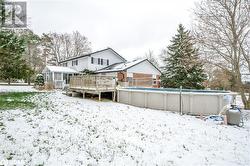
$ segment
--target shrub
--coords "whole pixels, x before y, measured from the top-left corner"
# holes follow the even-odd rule
[[[35,85],[42,86],[44,85],[44,78],[42,74],[38,74],[36,77],[35,81]]]

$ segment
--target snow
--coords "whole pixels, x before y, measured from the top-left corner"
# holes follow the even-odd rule
[[[55,72],[70,73],[77,73],[79,72],[73,69],[68,67],[58,66],[46,66],[42,73],[46,73],[47,69],[48,70],[51,72]]]
[[[191,116],[177,114],[165,111],[160,111],[140,108],[108,101],[100,102],[92,100],[66,96],[60,91],[56,91],[51,93],[40,93],[30,99],[37,103],[37,108],[30,110],[0,110],[0,165],[2,160],[6,162],[17,161],[22,162],[28,165],[36,165],[40,164],[49,165],[137,165],[240,165],[250,165],[250,124],[249,120],[245,122],[245,126],[241,128],[236,126],[216,125]],[[247,114],[246,119],[249,118],[249,114]],[[13,91],[10,86],[9,90]]]
[[[3,92],[36,92],[37,90],[32,87],[34,86],[14,86],[0,85],[0,93]]]
[[[124,62],[111,65],[110,66],[100,70],[96,71],[98,73],[107,72],[111,72],[122,71],[127,69],[142,62],[146,60],[147,59],[138,59],[140,60],[136,60],[131,62]]]

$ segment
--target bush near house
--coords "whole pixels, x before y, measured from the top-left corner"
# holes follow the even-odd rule
[[[36,77],[35,84],[36,85],[40,86],[44,86],[44,78],[42,74],[38,74]]]

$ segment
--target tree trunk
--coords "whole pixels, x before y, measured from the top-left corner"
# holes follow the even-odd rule
[[[244,105],[244,109],[250,109],[250,99],[246,94],[250,95],[249,94],[249,92],[246,88],[245,90],[245,87],[242,81],[240,73],[239,68],[237,68],[235,73],[232,74],[233,82],[232,87],[233,85],[234,90],[235,90],[240,93],[242,101]]]
[[[245,87],[244,89],[244,85],[241,80],[241,76],[240,78],[237,78],[237,85],[238,85],[237,89],[239,90],[243,104],[244,104],[244,109],[248,109],[249,111],[250,107],[250,104],[249,91],[246,91]],[[248,94],[248,98],[247,96],[246,94]]]
[[[10,77],[9,79],[8,77],[8,85],[10,85],[11,81]]]
[[[249,110],[250,108],[250,103],[249,96],[247,100],[247,95],[246,97],[245,93],[241,93],[241,95],[242,101],[244,105],[244,109],[245,109]]]
[[[31,80],[29,75],[27,79],[28,85],[32,84],[31,83]]]
[[[250,110],[250,100],[247,100],[247,102],[244,107],[246,110]]]

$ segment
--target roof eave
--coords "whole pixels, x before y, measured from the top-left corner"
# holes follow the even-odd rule
[[[110,50],[116,54],[118,56],[125,62],[128,61],[126,59],[119,54],[114,50],[113,49],[108,47],[108,48],[96,51],[88,54],[76,57],[75,57],[58,62],[61,63],[76,59],[84,57],[93,55],[94,54],[108,50]]]

